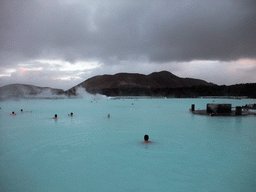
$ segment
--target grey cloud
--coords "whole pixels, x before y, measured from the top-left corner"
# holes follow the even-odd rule
[[[66,4],[59,1],[1,1],[0,15],[1,21],[0,47],[1,65],[10,65],[16,61],[22,61],[43,58],[67,60],[71,62],[87,59],[95,59],[107,64],[117,63],[124,60],[139,60],[147,58],[149,62],[158,63],[176,61],[188,61],[197,59],[216,60],[234,60],[245,57],[255,58],[256,48],[256,8],[255,1],[251,0],[243,1],[228,0],[218,1],[199,0],[195,1],[176,1],[119,1],[115,2],[105,1],[78,1],[72,4]]]
[[[18,83],[23,84],[30,84],[38,86],[46,87],[59,88],[66,90],[74,86],[83,81],[82,79],[72,78],[70,79],[72,80],[63,80],[59,79],[62,77],[69,76],[78,76],[73,72],[62,72],[61,74],[56,70],[45,69],[41,71],[27,71],[23,73],[20,72],[22,71],[15,72],[11,74],[11,77],[2,76],[2,78],[0,75],[0,87],[5,85],[8,84]],[[35,66],[37,65],[32,65]]]

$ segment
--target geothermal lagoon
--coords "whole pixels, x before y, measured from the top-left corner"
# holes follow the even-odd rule
[[[114,99],[98,96],[86,96],[82,98],[64,99],[22,99],[0,102],[0,191],[24,191],[28,192],[63,191],[190,191],[223,191],[227,192],[256,191],[256,116],[215,117],[195,115],[188,111],[193,103],[196,109],[205,109],[207,103],[211,103],[214,99],[190,99],[138,98]],[[237,100],[223,99],[215,99],[214,103],[231,103],[233,107],[256,103],[256,100],[248,99]],[[149,135],[150,144],[142,144],[145,133]],[[57,119],[52,119],[55,114],[59,115]],[[18,115],[9,115],[14,111]],[[67,115],[74,112],[73,117]]]

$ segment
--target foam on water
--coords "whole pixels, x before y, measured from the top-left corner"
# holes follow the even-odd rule
[[[256,116],[236,117],[221,117],[199,116],[189,113],[190,104],[195,104],[196,108],[203,108],[213,100],[205,99],[122,99],[117,100],[86,98],[81,99],[33,100],[12,101],[0,102],[0,140],[1,144],[0,153],[0,191],[233,191],[255,191],[256,187]],[[230,103],[234,106],[255,103],[255,100],[216,100],[216,103]],[[140,143],[146,133],[154,143],[149,145]],[[59,115],[57,120],[52,119],[55,113]],[[17,112],[16,116],[8,115],[13,111]],[[67,116],[71,112],[75,113],[73,117]],[[25,110],[22,114],[19,109]],[[106,117],[110,113],[110,118]]]

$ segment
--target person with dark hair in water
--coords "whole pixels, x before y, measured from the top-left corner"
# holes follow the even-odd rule
[[[73,112],[70,112],[72,113],[68,114],[68,116],[73,116]]]
[[[17,113],[13,112],[9,115],[17,115],[15,114]]]
[[[146,135],[144,137],[144,142],[142,143],[151,143],[153,142],[149,141],[149,137],[150,136]]]
[[[53,119],[57,119],[57,115],[56,113],[54,118],[53,116]]]

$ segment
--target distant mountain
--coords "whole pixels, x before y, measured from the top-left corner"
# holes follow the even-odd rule
[[[0,100],[19,97],[24,97],[49,98],[66,98],[66,96],[72,96],[77,94],[76,91],[78,87],[82,87],[92,94],[97,94],[97,93],[108,96],[142,96],[163,97],[186,98],[209,97],[215,97],[234,98],[242,96],[243,97],[256,98],[256,83],[252,83],[232,85],[228,86],[224,85],[219,86],[212,83],[209,83],[203,80],[190,78],[181,78],[172,74],[172,73],[165,71],[157,72],[147,75],[135,73],[120,73],[113,75],[101,75],[90,78],[66,91],[59,89],[55,89],[47,87],[40,87],[32,85],[16,84],[7,85],[0,88]]]
[[[40,87],[32,85],[18,84],[12,84],[1,87],[0,88],[0,99],[10,98],[17,97],[32,96],[36,96],[44,93],[44,94],[49,96],[52,95],[60,95],[65,93],[64,90],[60,89],[55,89],[47,87]]]
[[[170,88],[188,87],[204,85],[205,86],[213,86],[213,83],[209,83],[203,80],[190,78],[181,78],[171,73],[166,71],[160,72],[155,72],[149,75],[145,75],[136,73],[120,73],[113,75],[102,75],[93,77],[83,82],[72,88],[67,91],[69,93],[74,93],[77,87],[84,87],[88,92],[95,93],[100,92],[105,89],[132,89],[136,88],[145,89]]]
[[[99,93],[108,96],[142,96],[165,97],[185,98],[208,97],[214,96],[221,97],[228,97],[233,98],[236,96],[241,96],[245,97],[256,98],[256,83],[242,84],[226,86],[224,85],[220,86],[212,83],[209,83],[203,80],[190,78],[181,78],[171,73],[166,71],[156,72],[146,75],[135,73],[120,73],[113,75],[105,75],[95,76],[77,85],[66,91],[66,95],[76,95],[76,89],[79,87],[83,87],[90,93],[94,94]]]

